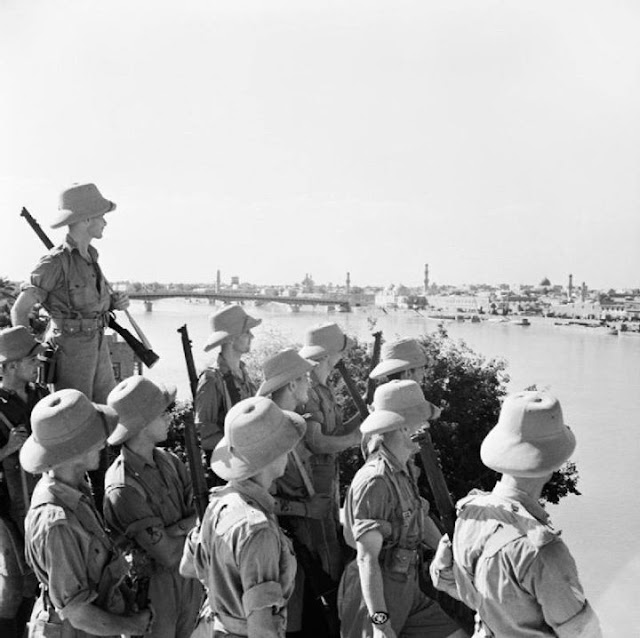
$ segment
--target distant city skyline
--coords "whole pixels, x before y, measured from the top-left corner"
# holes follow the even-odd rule
[[[640,5],[623,0],[497,3],[489,0],[402,0],[359,0],[306,3],[295,0],[219,0],[111,2],[2,0],[0,10],[0,70],[0,210],[3,244],[0,253],[0,276],[24,281],[44,250],[18,214],[25,205],[48,231],[60,190],[74,181],[94,181],[106,197],[118,203],[97,246],[106,276],[113,280],[181,282],[214,281],[217,268],[244,281],[295,281],[311,272],[317,281],[341,283],[349,270],[352,286],[400,284],[420,286],[424,262],[431,265],[430,281],[449,284],[566,282],[569,272],[593,289],[640,286]]]

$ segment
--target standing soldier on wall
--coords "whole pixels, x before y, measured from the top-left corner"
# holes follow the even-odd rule
[[[274,480],[284,473],[288,454],[301,440],[306,428],[304,419],[295,413],[283,411],[272,401],[264,397],[254,397],[240,402],[228,412],[225,423],[225,433],[212,454],[211,467],[221,477],[229,481],[225,486],[214,489],[200,528],[188,537],[179,571],[187,577],[198,578],[206,585],[211,609],[215,615],[212,635],[216,637],[285,638],[287,603],[293,591],[296,569],[296,560],[290,543],[278,525],[274,510],[275,504],[269,492]]]
[[[251,330],[260,324],[261,320],[247,315],[241,305],[233,305],[222,309],[210,317],[212,331],[203,350],[207,352],[221,345],[216,363],[205,370],[200,377],[196,393],[195,404],[196,424],[200,432],[203,451],[208,464],[213,449],[223,437],[225,417],[230,408],[241,400],[254,396],[257,388],[250,378],[246,366],[241,358],[250,351],[253,337]]]
[[[300,412],[309,414],[305,442],[313,454],[311,461],[314,487],[317,493],[330,496],[332,501],[329,515],[320,520],[310,521],[313,546],[321,560],[323,568],[335,581],[339,581],[344,566],[343,547],[340,539],[338,454],[348,448],[360,444],[361,436],[358,428],[360,421],[359,414],[344,424],[333,390],[327,383],[329,376],[346,351],[352,346],[352,342],[334,322],[309,330],[305,336],[305,344],[299,354],[317,364],[310,373],[311,383],[308,402]]]
[[[503,475],[491,493],[474,490],[457,504],[458,514],[452,546],[447,536],[443,537],[430,569],[433,583],[436,587],[461,600],[477,612],[475,637],[492,636],[496,638],[527,638],[535,636],[601,638],[602,634],[597,616],[585,597],[574,560],[560,535],[551,527],[548,515],[539,502],[543,487],[572,454],[576,445],[575,436],[565,423],[559,401],[547,392],[525,391],[506,397],[497,424],[484,439],[480,453],[484,465]]]
[[[85,479],[86,471],[97,468],[100,451],[117,422],[117,415],[107,406],[94,404],[78,390],[65,389],[43,398],[34,409],[32,415],[33,432],[20,451],[20,461],[25,471],[42,474],[33,495],[25,526],[26,558],[41,584],[40,594],[31,616],[30,636],[41,638],[90,638],[94,636],[137,635],[148,633],[152,622],[152,610],[135,611],[127,603],[129,598],[122,583],[127,571],[127,564],[109,538],[89,492]]]
[[[74,184],[60,194],[59,213],[50,227],[57,228],[68,225],[68,232],[63,244],[52,249],[40,261],[30,275],[30,282],[25,284],[11,311],[13,325],[29,327],[29,313],[36,303],[41,303],[50,316],[50,324],[46,339],[55,349],[55,390],[72,388],[83,392],[90,400],[103,404],[115,383],[109,349],[104,333],[110,310],[125,310],[130,303],[125,293],[111,293],[98,263],[98,254],[91,241],[102,238],[106,223],[105,214],[115,209],[116,205],[103,197],[94,183]],[[101,508],[104,474],[107,464],[106,454],[103,454],[99,471],[92,473],[92,486],[97,505]]]
[[[0,635],[7,638],[17,638],[21,636],[37,591],[37,581],[24,562],[24,523],[31,495],[36,484],[36,478],[21,469],[18,452],[31,432],[31,413],[36,403],[49,392],[46,388],[35,383],[38,368],[37,357],[42,347],[23,326],[0,330],[0,563],[3,567],[0,571]]]

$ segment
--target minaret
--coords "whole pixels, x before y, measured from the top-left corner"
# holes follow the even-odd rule
[[[582,282],[581,291],[581,301],[584,303],[586,301],[587,293],[587,289],[586,282]]]
[[[429,286],[429,265],[425,263],[424,274],[424,291],[425,295],[427,294]]]
[[[350,293],[350,287],[351,283],[350,276],[350,272],[347,272],[346,281],[346,294],[349,295]]]
[[[221,288],[221,272],[218,268],[216,276],[216,288],[215,286],[216,293],[219,293]]]
[[[572,300],[573,296],[573,275],[569,273],[568,292],[568,299],[569,303]]]

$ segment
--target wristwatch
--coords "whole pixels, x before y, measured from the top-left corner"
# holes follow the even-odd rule
[[[389,614],[385,611],[376,611],[371,614],[370,617],[371,622],[376,625],[381,625],[387,623],[389,619]]]

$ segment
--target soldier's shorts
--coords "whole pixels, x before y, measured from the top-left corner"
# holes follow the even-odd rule
[[[426,597],[419,588],[416,567],[412,566],[406,574],[392,573],[384,569],[382,571],[386,609],[390,615],[390,622],[398,638],[420,637],[445,638],[460,628],[442,609],[438,603]],[[373,627],[362,594],[357,564],[355,560],[348,564],[341,581],[338,596],[338,605],[341,622],[341,637],[346,638],[370,638],[373,634]]]
[[[108,344],[102,329],[90,333],[66,334],[56,333],[49,339],[58,346],[56,357],[56,372],[57,378],[54,386],[56,390],[71,388],[81,391],[91,400],[97,403],[106,403],[108,394],[116,386]]]

